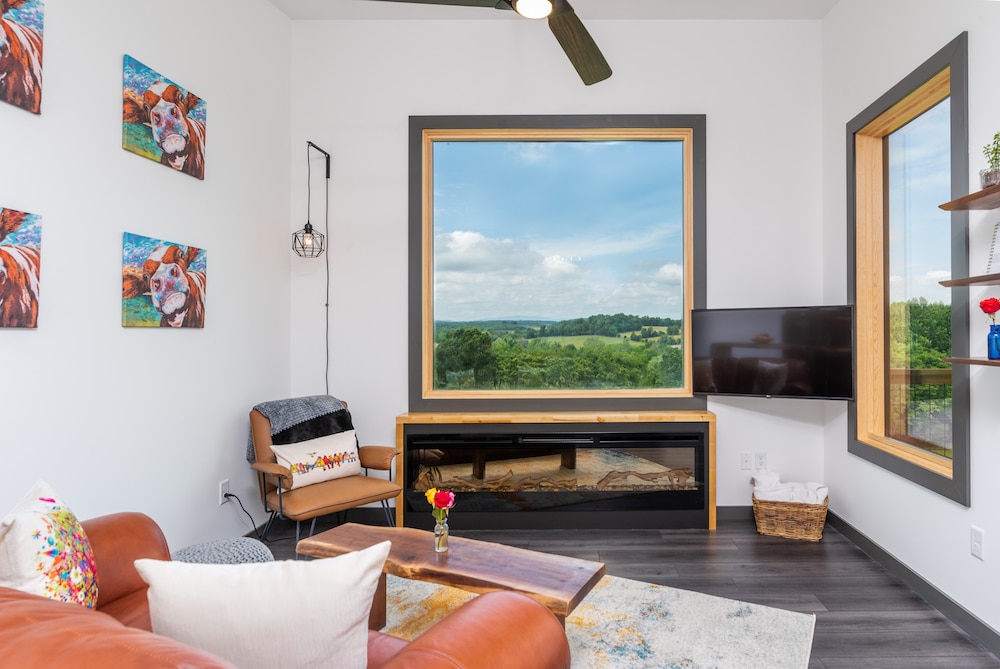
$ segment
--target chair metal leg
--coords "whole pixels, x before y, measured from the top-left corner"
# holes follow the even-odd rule
[[[312,520],[309,535],[311,537],[313,536],[315,529],[316,522],[316,518],[315,516]]]
[[[270,514],[264,529],[262,533],[261,540],[266,542],[268,535],[269,531],[272,525],[272,523],[277,514],[273,509]]]
[[[387,521],[387,525],[391,527],[395,525],[395,520],[392,514],[391,508],[389,504],[388,500],[381,500],[381,504]]]

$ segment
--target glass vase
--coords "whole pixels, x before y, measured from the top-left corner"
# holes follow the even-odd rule
[[[436,519],[434,531],[435,551],[438,553],[448,552],[449,529],[448,522],[448,513],[446,509],[441,517]]]
[[[996,324],[990,326],[990,331],[987,340],[987,358],[991,360],[1000,360],[1000,325],[994,325]]]

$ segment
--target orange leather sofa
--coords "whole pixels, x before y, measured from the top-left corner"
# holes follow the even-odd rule
[[[79,669],[114,667],[118,669],[233,668],[231,664],[211,654],[152,633],[145,584],[132,565],[136,558],[171,559],[165,538],[153,519],[138,513],[119,513],[82,522],[94,552],[98,579],[98,602],[95,610],[0,587],[0,665],[30,667],[63,666]],[[466,668],[471,669],[569,669],[570,651],[563,627],[544,606],[518,593],[496,592],[482,595],[462,606],[412,642],[370,630],[368,645],[368,669]]]

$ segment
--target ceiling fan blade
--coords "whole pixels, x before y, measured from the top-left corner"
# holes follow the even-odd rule
[[[376,1],[399,2],[404,2],[414,4],[429,4],[459,6],[486,7],[500,9],[511,9],[503,0],[378,0]]]
[[[595,42],[573,9],[566,0],[553,0],[553,10],[548,19],[549,27],[583,81],[587,86],[611,77],[612,70]]]

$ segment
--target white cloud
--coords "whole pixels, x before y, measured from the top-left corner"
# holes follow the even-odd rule
[[[529,249],[525,243],[508,240],[490,239],[477,232],[457,231],[436,236],[434,244],[435,267],[438,271],[473,272],[483,274],[494,272],[526,272],[541,265],[544,260],[542,255]]]
[[[609,234],[605,236],[588,235],[561,239],[540,241],[536,243],[539,250],[547,256],[554,255],[576,258],[595,258],[630,254],[660,245],[673,234],[668,224],[659,224],[642,229],[637,233],[622,235]]]
[[[442,320],[469,320],[506,318],[565,319],[590,316],[594,314],[623,312],[641,315],[662,315],[679,316],[682,296],[682,272],[679,265],[668,263],[641,273],[620,259],[613,259],[610,263],[558,253],[542,254],[525,242],[490,238],[478,232],[457,231],[439,235],[435,239],[434,301],[436,318]]]
[[[545,257],[543,264],[547,274],[550,276],[558,274],[568,274],[577,272],[579,268],[573,263],[572,259],[557,255]]]
[[[517,155],[519,159],[526,163],[533,164],[545,160],[550,153],[549,143],[545,142],[512,142],[507,144],[511,151]]]
[[[653,277],[658,281],[670,284],[679,285],[683,283],[684,275],[683,267],[675,263],[668,263],[659,268]]]

